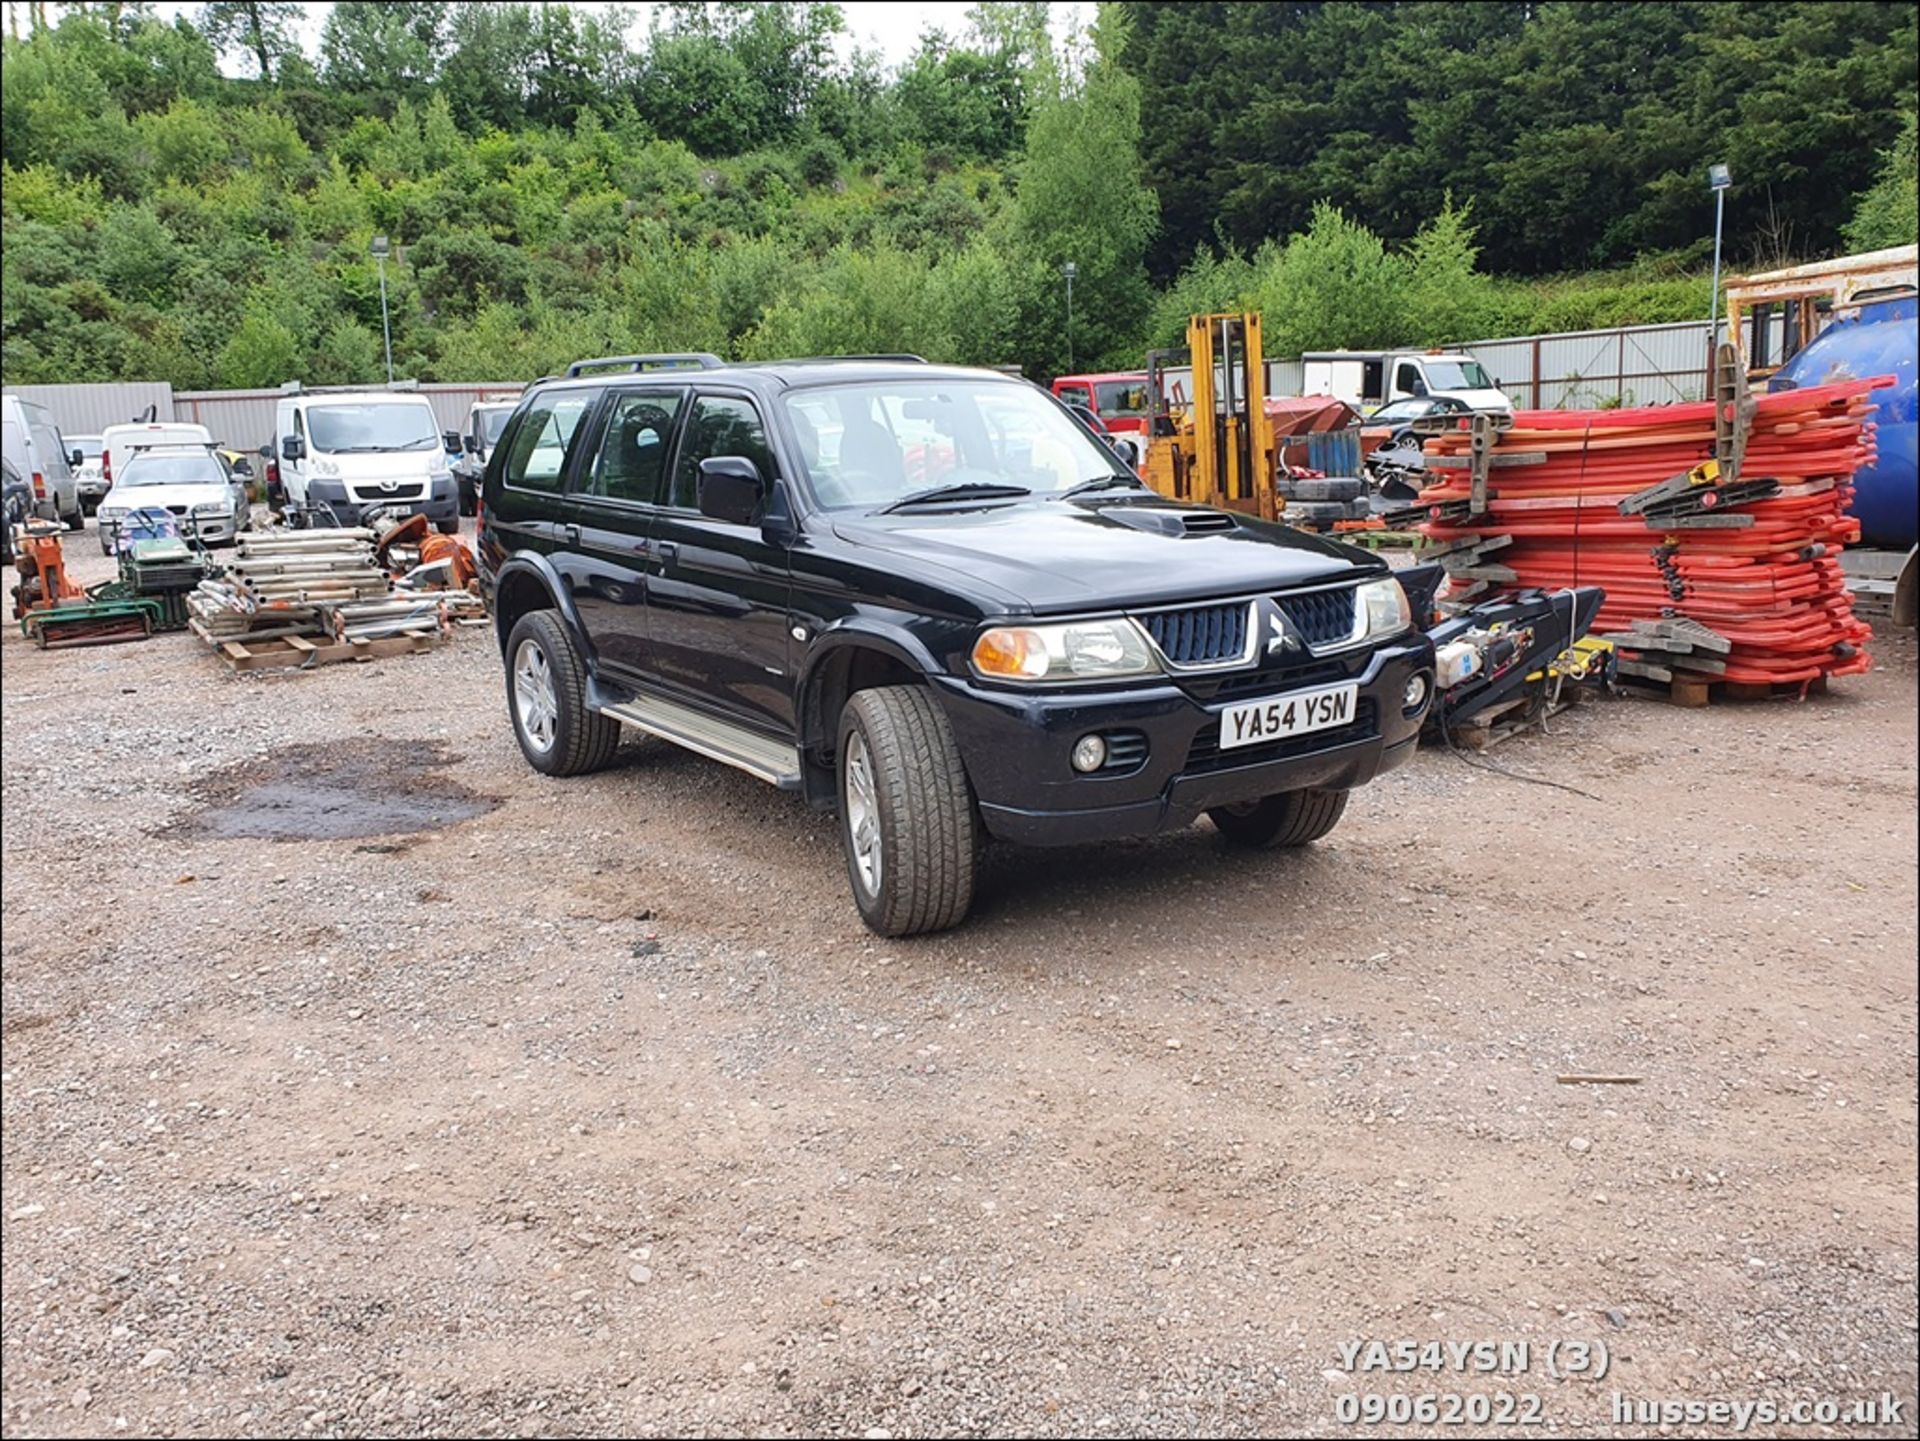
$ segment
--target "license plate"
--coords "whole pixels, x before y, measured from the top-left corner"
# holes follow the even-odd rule
[[[1221,715],[1219,745],[1222,750],[1283,739],[1349,724],[1356,717],[1358,683],[1348,684],[1240,703],[1228,707]]]

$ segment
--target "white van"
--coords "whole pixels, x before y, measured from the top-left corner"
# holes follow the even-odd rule
[[[212,449],[212,437],[207,428],[194,423],[150,421],[126,423],[107,427],[102,433],[101,477],[103,492],[112,488],[116,472],[122,471],[138,450],[179,447]]]
[[[275,446],[278,469],[289,515],[299,524],[313,518],[313,508],[327,506],[342,525],[359,525],[370,510],[383,509],[395,514],[425,513],[445,534],[458,531],[458,499],[439,424],[427,398],[406,392],[350,390],[302,390],[296,385],[285,390],[276,408]]]
[[[1416,352],[1310,352],[1303,355],[1305,395],[1332,395],[1366,415],[1395,400],[1411,398],[1457,400],[1467,411],[1511,415],[1514,407],[1479,361],[1461,351],[1432,350]]]
[[[8,393],[0,401],[0,441],[6,463],[31,490],[34,513],[44,519],[61,519],[69,530],[78,531],[84,527],[85,517],[72,457],[49,411],[36,403]]]

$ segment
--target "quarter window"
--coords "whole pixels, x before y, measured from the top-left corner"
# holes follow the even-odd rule
[[[523,415],[513,434],[512,444],[503,469],[503,481],[510,487],[549,492],[558,491],[580,420],[596,398],[593,392],[567,391],[536,399]]]
[[[742,399],[719,396],[700,396],[694,403],[677,457],[668,505],[675,508],[693,510],[698,508],[698,462],[718,456],[742,455],[756,462],[764,479],[771,481],[774,469],[761,418],[750,403]]]

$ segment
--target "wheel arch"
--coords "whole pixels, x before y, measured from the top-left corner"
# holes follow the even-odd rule
[[[926,685],[930,673],[937,668],[930,654],[910,635],[871,625],[849,624],[822,635],[813,645],[798,689],[797,732],[804,765],[805,792],[811,805],[829,809],[837,802],[833,762],[839,716],[849,698],[860,691],[890,685]]]
[[[543,557],[522,554],[510,558],[495,576],[492,587],[493,615],[497,643],[504,656],[508,639],[520,618],[531,611],[545,609],[557,611],[583,656],[590,656],[591,652],[577,609],[557,573]]]

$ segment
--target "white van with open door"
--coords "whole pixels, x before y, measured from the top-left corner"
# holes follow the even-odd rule
[[[293,524],[328,523],[328,513],[342,525],[358,525],[376,508],[394,515],[426,514],[444,534],[458,531],[458,498],[439,423],[430,402],[422,395],[402,391],[302,389],[296,385],[285,390],[276,407],[275,439],[280,480]]]

